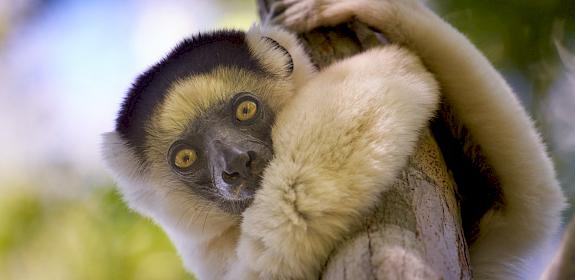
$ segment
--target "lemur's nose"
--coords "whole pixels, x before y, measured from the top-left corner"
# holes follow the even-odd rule
[[[242,179],[246,179],[250,177],[251,173],[251,165],[253,157],[256,154],[252,151],[245,151],[237,147],[226,147],[228,148],[223,149],[221,154],[223,163],[222,178],[225,182],[229,184],[233,184],[237,182]]]

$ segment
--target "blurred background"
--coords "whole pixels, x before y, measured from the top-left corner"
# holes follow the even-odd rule
[[[182,38],[200,31],[224,27],[245,29],[257,19],[255,0],[138,0],[0,0],[0,279],[193,279],[184,272],[171,244],[156,226],[128,210],[121,201],[100,160],[100,134],[112,130],[115,114],[124,95],[136,75],[161,58]],[[564,189],[573,205],[575,195],[575,0],[522,0],[494,1],[449,0],[430,2],[436,11],[466,34],[506,77],[534,118],[553,157]],[[565,217],[570,217],[574,209],[569,209]]]

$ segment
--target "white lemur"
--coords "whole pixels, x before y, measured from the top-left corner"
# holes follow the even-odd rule
[[[476,278],[516,278],[523,257],[536,251],[558,228],[564,199],[545,149],[531,121],[506,83],[483,56],[467,39],[416,0],[284,0],[277,5],[274,21],[297,31],[306,31],[321,25],[335,25],[353,17],[379,30],[396,44],[373,49],[316,71],[294,35],[281,29],[267,26],[253,26],[248,32],[222,31],[201,34],[182,42],[164,59],[139,77],[129,92],[120,111],[115,131],[104,135],[104,157],[130,207],[159,223],[173,241],[187,268],[202,279],[293,279],[316,278],[331,251],[356,226],[357,218],[372,209],[381,195],[393,182],[413,151],[421,129],[427,125],[442,101],[439,118],[431,124],[462,194],[463,221],[470,248],[472,269]],[[442,125],[441,120],[457,119],[457,127]]]

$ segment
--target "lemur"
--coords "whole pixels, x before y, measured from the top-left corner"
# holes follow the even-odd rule
[[[201,279],[315,279],[330,253],[357,225],[358,218],[370,212],[396,178],[413,152],[421,130],[430,124],[438,136],[449,135],[443,143],[447,163],[454,171],[454,178],[464,196],[462,204],[474,275],[478,279],[499,279],[518,278],[522,258],[537,250],[557,231],[565,202],[550,160],[532,122],[503,78],[474,46],[460,33],[416,0],[284,0],[277,2],[272,22],[296,32],[308,31],[319,26],[342,23],[354,17],[385,34],[394,44],[378,47],[338,62],[318,71],[293,33],[275,26],[255,25],[246,32],[227,30],[203,33],[183,41],[162,60],[139,77],[128,93],[120,110],[115,131],[104,136],[104,157],[127,203],[135,210],[159,224],[173,241],[187,268]],[[430,122],[437,113],[439,119],[458,118],[458,127],[448,127],[437,121]],[[460,153],[446,152],[454,142]]]

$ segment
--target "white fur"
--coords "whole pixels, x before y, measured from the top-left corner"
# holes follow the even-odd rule
[[[518,278],[522,270],[521,263],[528,255],[537,252],[559,228],[561,211],[565,206],[565,200],[556,178],[554,169],[543,144],[530,119],[505,81],[480,52],[460,33],[419,2],[415,0],[284,0],[288,7],[279,21],[299,31],[308,30],[317,26],[335,24],[355,17],[371,26],[381,29],[393,42],[403,44],[417,53],[439,82],[445,99],[454,109],[457,115],[468,129],[474,142],[480,146],[489,164],[493,167],[502,187],[504,208],[488,212],[481,221],[479,239],[470,247],[472,267],[476,278],[483,279],[505,279]]]
[[[182,186],[175,180],[171,180],[168,174],[158,174],[156,170],[144,167],[140,164],[139,160],[118,133],[112,132],[104,135],[103,148],[103,155],[108,168],[116,180],[124,199],[130,207],[145,216],[150,218],[163,228],[173,242],[184,262],[185,267],[202,279],[221,279],[226,271],[227,264],[235,261],[234,247],[238,236],[238,219],[223,213],[216,207],[208,204],[202,199],[184,191],[187,186]]]

